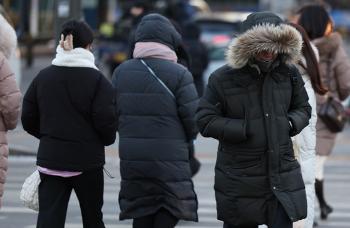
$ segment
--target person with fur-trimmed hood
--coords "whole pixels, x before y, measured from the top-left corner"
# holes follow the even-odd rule
[[[8,130],[12,130],[16,127],[18,119],[20,112],[21,94],[16,82],[15,75],[12,70],[10,66],[9,61],[10,57],[14,54],[15,49],[17,45],[17,39],[15,31],[5,18],[0,14],[0,209],[5,184],[8,165],[8,154],[9,156],[8,144],[6,135]]]
[[[242,33],[231,43],[227,52],[227,64],[214,72],[211,76],[205,93],[201,100],[196,114],[198,127],[203,137],[211,137],[219,140],[219,144],[215,172],[215,189],[218,219],[224,221],[224,227],[229,228],[255,228],[262,224],[277,228],[292,228],[292,222],[305,218],[307,213],[307,208],[305,188],[301,173],[300,166],[294,155],[291,137],[299,133],[309,122],[311,111],[303,80],[297,69],[293,64],[299,59],[302,45],[302,39],[300,33],[293,27],[284,23],[277,15],[267,12],[260,12],[249,15],[241,25]]]

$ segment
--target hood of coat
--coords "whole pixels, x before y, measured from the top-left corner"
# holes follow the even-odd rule
[[[296,29],[289,25],[282,23],[263,21],[260,23],[258,22],[254,25],[246,30],[232,41],[226,54],[226,59],[230,67],[237,69],[244,67],[250,59],[254,58],[260,51],[267,51],[274,52],[280,56],[282,61],[288,64],[295,63],[301,58],[302,38],[300,34]]]
[[[154,42],[163,44],[167,46],[173,50],[177,50],[180,45],[182,41],[181,35],[177,32],[175,28],[169,20],[165,17],[159,14],[149,14],[144,16],[138,26],[136,30],[135,37],[135,42]]]
[[[14,29],[13,28],[4,17],[0,14],[0,53],[1,51],[8,60],[14,51],[17,45],[17,37]]]
[[[313,40],[313,42],[318,49],[320,57],[321,56],[327,56],[337,51],[338,47],[342,45],[342,39],[339,33],[335,32],[336,33],[333,33],[328,36],[326,36]]]

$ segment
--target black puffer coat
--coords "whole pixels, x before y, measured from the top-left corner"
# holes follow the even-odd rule
[[[290,137],[300,132],[308,123],[311,111],[303,81],[295,67],[287,64],[291,60],[296,58],[301,45],[300,36],[297,31],[287,25],[271,25],[261,25],[244,33],[231,44],[228,54],[228,64],[214,72],[210,78],[206,93],[201,100],[197,114],[199,129],[203,136],[212,137],[219,140],[219,144],[215,174],[215,184],[218,218],[230,224],[238,226],[246,225],[271,224],[279,200],[292,221],[297,221],[306,217],[306,198],[303,180],[298,162],[294,157],[292,144]],[[264,75],[260,73],[258,68],[248,63],[252,56],[248,54],[268,49],[279,53],[283,52],[275,63],[273,70]],[[255,45],[259,39],[263,45]],[[293,127],[291,130],[288,121],[292,122]],[[276,33],[264,32],[270,29]],[[269,39],[274,42],[268,43]]]
[[[176,97],[176,102],[162,86],[149,72],[139,59],[132,59],[120,65],[116,70],[113,76],[113,83],[117,92],[117,108],[119,123],[118,129],[120,138],[119,144],[121,177],[122,177],[119,201],[121,210],[120,219],[126,219],[135,218],[152,214],[162,207],[166,209],[179,219],[197,221],[197,198],[193,188],[189,163],[189,147],[188,142],[194,139],[197,133],[195,121],[195,112],[197,107],[198,99],[191,75],[187,69],[176,63],[167,60],[152,58],[142,59],[152,68],[155,73],[166,85]],[[152,14],[143,18],[136,32],[136,41],[148,41],[159,42],[175,49],[180,42],[181,37],[175,30],[167,19],[159,15]]]
[[[117,123],[115,109],[115,100],[113,87],[101,73],[94,69],[86,67],[72,67],[51,65],[41,71],[28,88],[23,100],[22,123],[24,130],[30,134],[40,139],[40,143],[37,156],[37,165],[47,168],[59,170],[72,171],[84,171],[104,166],[105,161],[105,155],[104,146],[114,143],[116,136]]]

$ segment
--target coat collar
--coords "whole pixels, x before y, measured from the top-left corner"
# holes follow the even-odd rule
[[[75,48],[69,51],[65,51],[59,44],[56,50],[56,56],[54,60],[52,61],[52,65],[68,67],[85,67],[92,68],[98,70],[98,69],[95,64],[95,59],[93,54],[89,51],[85,49],[81,48]]]
[[[248,87],[252,84],[257,82],[260,79],[264,77],[270,77],[277,83],[285,82],[285,81],[290,79],[291,69],[289,66],[283,63],[281,63],[275,67],[267,76],[260,74],[260,70],[251,65],[248,64],[240,69],[234,69],[232,73],[230,74],[234,75],[234,82],[237,86],[244,87]]]

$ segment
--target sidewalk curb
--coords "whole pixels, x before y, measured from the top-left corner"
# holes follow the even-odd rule
[[[36,152],[28,150],[28,149],[23,147],[17,146],[9,146],[9,156],[36,156],[37,154]]]

